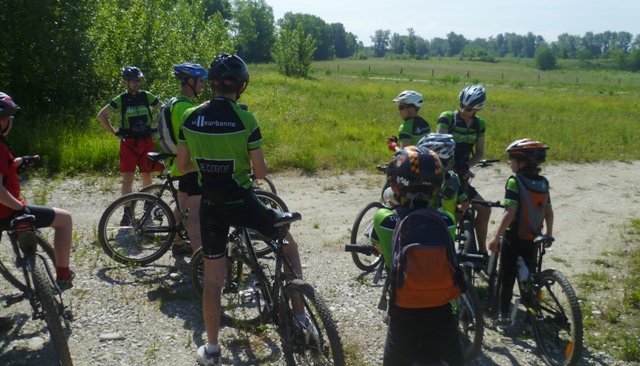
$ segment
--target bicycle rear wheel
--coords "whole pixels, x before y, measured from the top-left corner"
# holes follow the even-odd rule
[[[545,362],[552,366],[567,365],[576,365],[580,359],[583,347],[583,335],[582,316],[577,297],[569,281],[561,272],[552,269],[548,269],[539,274],[535,289],[535,305],[531,316],[534,336]]]
[[[355,244],[365,246],[372,246],[371,237],[374,229],[373,222],[374,217],[377,210],[384,207],[380,202],[371,202],[362,209],[357,216],[352,227],[351,236],[351,244]],[[352,258],[356,266],[363,271],[370,272],[376,269],[378,265],[383,259],[382,255],[379,253],[373,255],[369,255],[353,252],[351,252]]]
[[[261,323],[266,311],[267,313],[265,298],[269,295],[264,292],[264,284],[270,283],[262,271],[252,271],[244,256],[237,253],[227,256],[225,282],[222,292],[221,303],[222,308],[221,325],[249,331],[255,331],[255,326]],[[201,299],[204,291],[204,258],[201,247],[193,253],[190,265],[191,276],[196,292]]]
[[[156,260],[166,253],[173,241],[177,228],[171,208],[157,196],[147,193],[136,192],[125,195],[119,198],[107,207],[100,220],[98,228],[98,240],[104,252],[117,262],[129,265],[146,265]]]
[[[35,255],[32,271],[32,276],[36,295],[42,307],[43,314],[55,352],[55,356],[61,365],[66,366],[72,365],[72,361],[65,332],[68,324],[65,317],[64,308],[60,296],[54,294],[54,284],[53,279],[45,267],[44,259],[38,255]]]
[[[460,341],[463,351],[465,361],[470,361],[478,356],[482,345],[484,332],[484,325],[483,312],[479,298],[476,289],[469,283],[467,283],[467,291],[456,300],[457,304],[457,314],[459,327]]]
[[[315,291],[312,286],[301,280],[296,279],[287,284],[283,289],[279,305],[279,331],[281,338],[284,357],[287,365],[291,366],[296,365],[345,365],[344,353],[339,334],[335,323],[328,308],[322,299]],[[293,308],[293,301],[301,301],[304,305],[304,310],[311,324],[304,328],[296,318]]]
[[[282,199],[274,193],[260,189],[256,189],[254,193],[261,202],[268,207],[283,212],[289,212],[288,207]],[[267,254],[271,253],[274,250],[266,243],[265,238],[256,231],[248,228],[250,234],[255,252],[258,257],[263,257]]]

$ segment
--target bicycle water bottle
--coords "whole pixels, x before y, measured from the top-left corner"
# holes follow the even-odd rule
[[[527,280],[529,273],[528,267],[526,265],[522,256],[518,256],[517,260],[518,270],[518,277],[519,281],[523,282]]]

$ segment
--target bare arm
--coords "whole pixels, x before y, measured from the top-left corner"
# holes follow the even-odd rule
[[[551,207],[548,207],[546,210],[544,220],[545,218],[546,235],[551,236],[552,236],[553,230],[554,213]]]
[[[471,158],[468,163],[470,168],[479,163],[482,159],[484,155],[485,145],[485,140],[483,136],[482,138],[478,138],[475,145],[475,153]]]
[[[177,168],[180,173],[184,174],[195,171],[195,167],[192,163],[190,153],[187,146],[182,145],[178,145],[177,154]]]
[[[257,148],[259,149],[250,150],[249,155],[251,162],[254,175],[259,179],[263,179],[267,174],[267,169],[266,162],[263,155],[262,148]]]
[[[506,230],[513,221],[516,215],[517,210],[517,206],[507,206],[505,209],[498,228],[490,240],[488,244],[488,249],[494,252],[498,250],[498,244],[501,236],[503,236]]]
[[[9,191],[4,187],[3,182],[4,178],[3,175],[0,175],[0,203],[14,210],[20,210],[23,208],[23,204],[19,200],[9,193]]]
[[[106,106],[98,113],[97,118],[108,132],[114,135],[116,135],[116,131],[109,121],[109,117],[111,116],[113,112],[107,107],[109,106]]]

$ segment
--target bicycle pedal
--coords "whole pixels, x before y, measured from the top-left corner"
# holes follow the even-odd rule
[[[74,315],[71,309],[65,309],[63,313],[63,317],[67,320],[69,321],[73,321],[74,319]]]
[[[7,308],[15,304],[20,302],[25,299],[25,295],[23,294],[15,294],[17,295],[12,295],[10,296],[5,300],[4,307]]]

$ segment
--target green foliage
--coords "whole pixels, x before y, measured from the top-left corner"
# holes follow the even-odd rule
[[[298,24],[296,29],[292,30],[286,29],[281,29],[279,37],[275,45],[273,53],[273,57],[278,67],[279,72],[286,76],[303,77],[307,77],[312,60],[312,56],[316,48],[314,39],[309,35],[305,35],[301,24]]]
[[[333,32],[332,27],[323,20],[317,16],[308,14],[286,12],[282,19],[278,21],[281,29],[294,30],[301,26],[305,34],[311,35],[315,43],[316,48],[313,54],[313,58],[316,60],[332,60],[335,54],[333,38]]]
[[[266,62],[271,60],[271,50],[275,41],[275,28],[273,12],[271,7],[267,5],[264,0],[235,0],[235,13],[234,11],[235,29],[236,35],[234,39],[238,54],[247,62]]]
[[[545,43],[537,48],[535,55],[536,66],[541,70],[545,71],[549,70],[553,70],[556,66],[556,59],[551,50]]]

